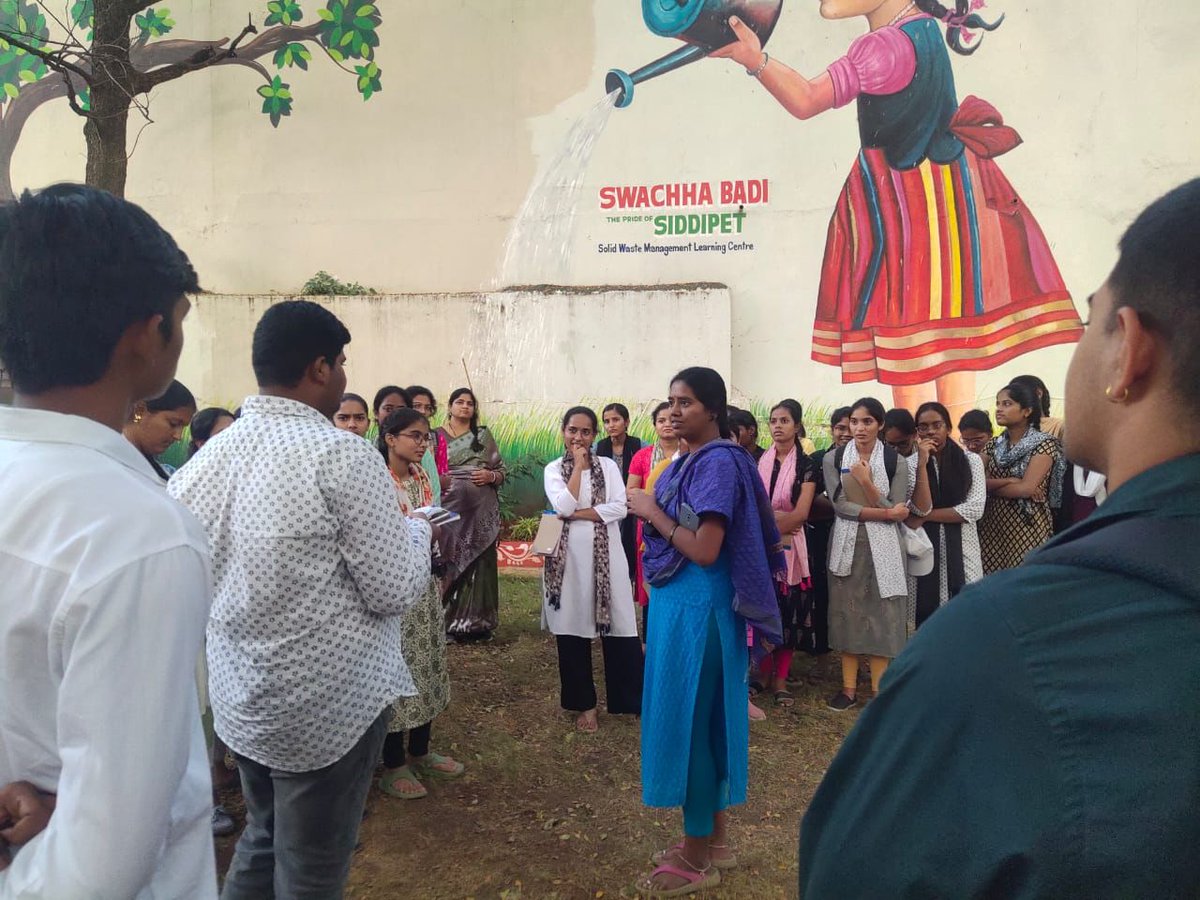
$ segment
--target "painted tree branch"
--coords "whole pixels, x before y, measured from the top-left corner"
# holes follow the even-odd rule
[[[21,88],[17,97],[6,103],[4,116],[0,123],[0,202],[11,200],[15,197],[11,181],[11,160],[25,123],[34,111],[47,102],[66,96],[68,91],[62,81],[47,78]]]
[[[131,88],[135,94],[147,93],[156,86],[179,78],[237,56],[238,46],[247,35],[259,33],[251,20],[227,48],[220,50],[210,45],[203,45],[189,58],[181,62],[165,66],[139,75],[131,79]]]

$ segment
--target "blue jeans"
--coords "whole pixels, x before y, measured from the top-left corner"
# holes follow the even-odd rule
[[[384,739],[391,710],[386,708],[349,752],[338,761],[319,770],[297,773],[273,769],[236,754],[246,807],[247,824],[237,844],[221,894],[222,900],[333,900],[341,898],[355,848],[365,802]]]

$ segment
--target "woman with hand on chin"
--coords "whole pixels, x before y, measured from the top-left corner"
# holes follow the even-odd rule
[[[592,670],[591,643],[598,635],[602,640],[609,714],[637,714],[641,712],[643,661],[630,580],[619,525],[627,516],[626,493],[621,471],[613,460],[590,451],[598,427],[594,411],[582,406],[569,409],[563,418],[562,431],[565,453],[545,466],[544,485],[550,505],[564,522],[557,550],[546,558],[543,574],[543,626],[556,635],[562,708],[577,713],[576,728],[588,734],[597,731],[597,700]]]
[[[910,476],[906,460],[879,439],[885,413],[881,403],[874,398],[863,398],[851,406],[850,422],[852,439],[843,451],[823,457],[825,480],[836,514],[829,550],[829,640],[832,648],[842,653],[842,691],[829,700],[828,707],[840,712],[855,706],[859,660],[863,654],[869,658],[872,688],[876,693],[889,661],[900,653],[907,639],[907,585],[904,553],[895,523],[905,522],[911,512],[906,501]],[[847,497],[847,479],[852,479],[857,499]]]
[[[783,639],[772,573],[785,565],[774,516],[753,459],[730,439],[725,383],[713,369],[697,367],[683,370],[670,383],[670,417],[678,440],[685,441],[690,451],[671,464],[658,479],[653,494],[631,491],[630,510],[646,522],[644,568],[653,590],[647,648],[641,743],[643,802],[652,807],[683,807],[684,840],[654,856],[655,869],[636,884],[643,896],[671,896],[719,885],[720,871],[738,863],[729,845],[725,809],[745,802],[748,776],[749,724],[746,714],[747,624],[751,624],[768,652]]]
[[[960,592],[965,585],[983,578],[980,544],[976,524],[983,514],[986,501],[986,484],[983,462],[978,454],[965,452],[950,436],[951,420],[948,408],[931,400],[918,408],[916,418],[917,433],[921,443],[929,445],[930,451],[924,463],[931,495],[929,514],[923,517],[916,513],[908,520],[908,527],[924,527],[934,549],[934,568],[929,574],[915,578],[915,591],[910,594],[909,621],[913,630],[920,627],[926,619]]]

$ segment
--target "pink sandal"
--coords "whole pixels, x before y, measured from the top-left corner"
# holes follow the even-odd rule
[[[685,869],[669,864],[660,864],[648,875],[643,877],[634,887],[645,897],[659,897],[663,898],[683,896],[718,886],[721,882],[721,873],[713,864],[698,871],[684,860],[680,860],[689,867]],[[653,883],[656,876],[667,874],[683,879],[685,883],[675,888],[658,888]]]
[[[709,844],[710,851],[718,851],[726,854],[719,858],[714,852],[711,857],[711,865],[715,868],[722,871],[733,869],[738,866],[738,858],[728,845],[717,845]],[[672,854],[681,852],[685,846],[682,841],[671,847],[657,851],[651,856],[650,862],[656,866],[662,865]]]

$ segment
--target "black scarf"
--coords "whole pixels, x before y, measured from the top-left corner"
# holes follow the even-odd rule
[[[945,524],[926,522],[924,528],[933,545],[934,565],[930,573],[917,579],[916,621],[917,628],[940,607],[941,536],[945,534],[948,596],[953,599],[966,583],[962,547],[962,523]],[[972,484],[971,468],[965,453],[956,442],[948,438],[942,452],[940,476],[932,454],[927,463],[927,471],[933,509],[952,508],[962,503],[968,495]]]

